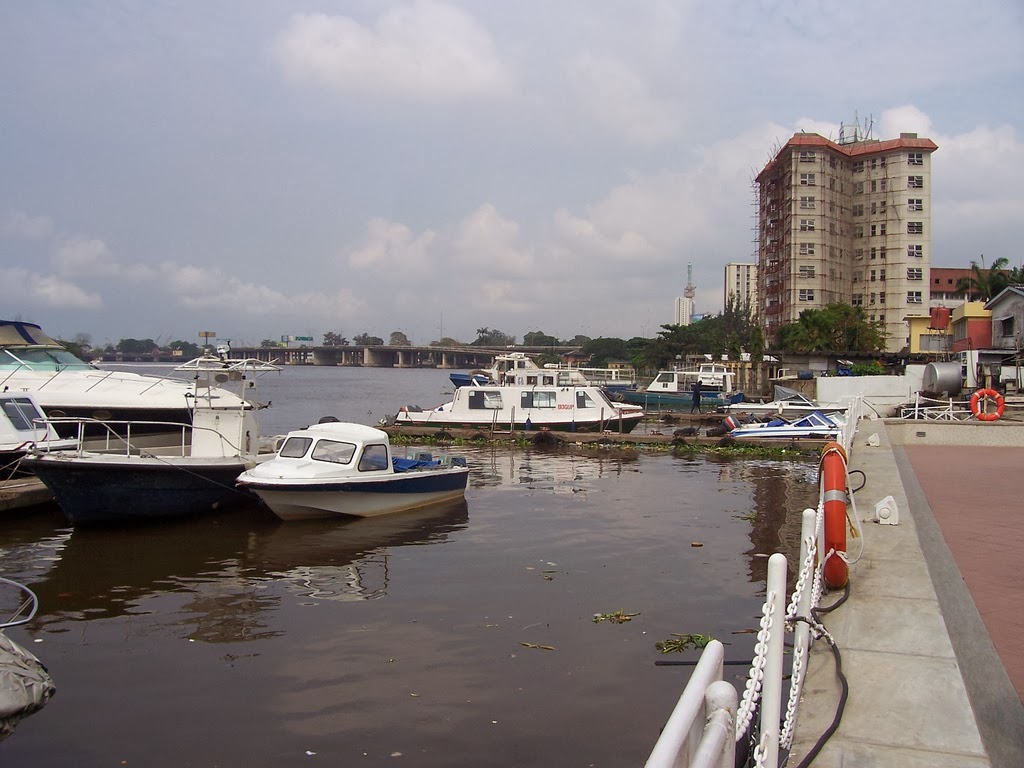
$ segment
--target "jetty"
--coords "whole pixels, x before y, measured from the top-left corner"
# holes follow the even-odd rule
[[[840,496],[824,488],[830,483],[825,473],[818,510],[804,510],[801,561],[792,565],[798,576],[790,582],[784,555],[770,558],[766,598],[756,652],[742,698],[723,675],[721,642],[711,641],[661,732],[646,763],[647,767],[733,765],[733,755],[750,754],[763,766],[908,766],[912,768],[1011,768],[1024,765],[1024,583],[1019,570],[1019,553],[1024,545],[1024,524],[1020,523],[1018,469],[1024,459],[1024,422],[1015,418],[991,422],[861,418],[856,431],[843,437],[848,484]],[[826,572],[836,549],[818,550],[835,532],[821,529],[822,510],[838,499],[844,507],[850,491],[846,513],[853,521],[842,559],[846,583],[822,587],[820,559]],[[791,651],[783,653],[782,637],[792,629]],[[755,726],[751,703],[760,698],[759,724]],[[788,685],[783,685],[783,667],[789,666]]]

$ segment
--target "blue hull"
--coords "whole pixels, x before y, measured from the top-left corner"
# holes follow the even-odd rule
[[[235,487],[236,478],[246,468],[242,462],[212,466],[189,466],[187,470],[170,465],[152,466],[126,469],[51,461],[36,461],[30,464],[35,473],[52,492],[70,522],[75,525],[120,522],[133,522],[205,514],[256,501],[254,497]]]

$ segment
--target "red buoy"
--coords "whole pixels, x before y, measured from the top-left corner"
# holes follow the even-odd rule
[[[824,514],[824,547],[820,555],[824,558],[824,579],[827,586],[833,589],[842,588],[847,584],[849,576],[848,564],[839,553],[846,554],[847,509],[846,476],[847,455],[845,450],[839,443],[830,442],[823,447],[819,467],[819,481]]]

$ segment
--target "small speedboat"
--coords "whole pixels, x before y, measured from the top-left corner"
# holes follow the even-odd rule
[[[758,422],[740,425],[731,431],[728,436],[739,439],[790,439],[795,438],[837,440],[845,424],[845,417],[841,414],[824,414],[819,411],[814,411],[790,421],[778,418],[765,422]]]
[[[275,457],[242,473],[237,480],[238,486],[254,493],[281,519],[290,520],[338,516],[371,517],[409,510],[464,497],[469,469],[463,457],[444,457],[437,459],[424,451],[405,457],[393,456],[388,434],[374,427],[338,421],[329,421],[289,432]]]
[[[0,392],[0,478],[5,480],[11,477],[29,474],[21,465],[21,460],[32,451],[45,450],[59,450],[75,447],[76,441],[72,439],[62,439],[52,427],[46,423],[45,418],[33,395],[27,392]]]

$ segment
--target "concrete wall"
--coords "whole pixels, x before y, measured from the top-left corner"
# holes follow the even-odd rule
[[[853,376],[819,377],[815,379],[817,392],[816,399],[821,403],[841,403],[851,400],[859,395],[881,415],[891,415],[899,404],[912,400],[922,387],[924,366],[912,365],[907,367],[905,375]]]

